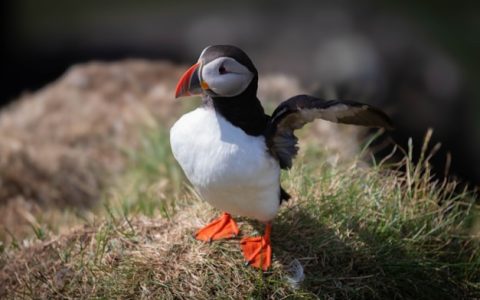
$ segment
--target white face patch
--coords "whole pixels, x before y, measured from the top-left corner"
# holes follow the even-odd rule
[[[210,89],[218,95],[224,97],[232,97],[240,94],[248,87],[254,76],[254,74],[241,64],[234,59],[229,57],[220,57],[203,66],[201,72],[201,79],[207,83]]]

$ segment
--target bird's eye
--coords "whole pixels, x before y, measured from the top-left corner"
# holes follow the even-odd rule
[[[227,73],[226,68],[222,65],[220,66],[218,72],[219,70],[219,74],[223,74]]]

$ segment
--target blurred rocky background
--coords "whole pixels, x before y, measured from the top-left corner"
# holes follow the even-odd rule
[[[200,51],[209,44],[230,43],[240,46],[253,58],[261,74],[282,73],[299,79],[308,91],[331,98],[338,97],[363,101],[382,107],[393,117],[398,129],[390,137],[405,149],[409,137],[413,138],[414,149],[419,149],[427,128],[434,129],[433,144],[442,142],[442,148],[433,160],[439,175],[448,171],[473,185],[480,185],[480,59],[480,11],[476,1],[436,2],[412,1],[304,1],[300,2],[262,1],[239,1],[235,3],[220,1],[104,1],[13,0],[2,2],[2,46],[2,79],[0,102],[5,105],[27,91],[34,91],[60,76],[73,64],[94,60],[110,61],[128,58],[165,59],[175,63],[190,63],[195,61]],[[379,156],[389,153],[389,141],[378,146]]]

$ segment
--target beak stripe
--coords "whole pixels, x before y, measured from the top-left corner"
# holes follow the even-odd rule
[[[192,77],[194,78],[198,76],[192,76],[197,69],[200,63],[196,63],[187,70],[181,77],[178,83],[177,84],[175,91],[175,98],[181,97],[183,96],[187,96],[191,95],[190,90],[190,89],[192,82]]]

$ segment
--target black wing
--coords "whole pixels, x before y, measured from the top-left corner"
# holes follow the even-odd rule
[[[369,105],[352,101],[344,100],[326,100],[306,95],[299,95],[291,98],[280,104],[273,113],[266,134],[266,138],[267,144],[272,155],[277,158],[282,169],[291,168],[293,158],[298,153],[297,138],[294,134],[294,130],[302,128],[305,124],[318,118],[337,123],[359,125],[371,127],[380,127],[388,129],[393,129],[392,123],[389,117],[382,111]]]

